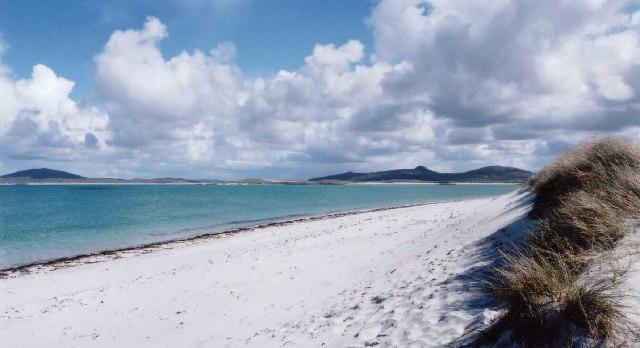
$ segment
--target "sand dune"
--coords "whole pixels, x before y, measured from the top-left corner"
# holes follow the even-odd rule
[[[512,193],[501,197],[425,205],[364,213],[269,227],[222,237],[167,244],[159,248],[124,252],[116,256],[96,256],[57,270],[55,265],[33,269],[29,274],[11,274],[0,282],[0,347],[39,347],[56,345],[74,347],[99,346],[151,346],[155,347],[200,346],[212,347],[239,346],[269,347],[274,346],[442,346],[482,325],[496,314],[474,284],[493,258],[496,247],[522,231],[529,200],[525,194]]]

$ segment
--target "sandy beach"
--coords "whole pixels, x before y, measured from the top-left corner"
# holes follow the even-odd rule
[[[490,304],[481,294],[474,281],[486,271],[496,249],[524,230],[525,216],[530,207],[528,195],[514,192],[501,197],[432,204],[336,216],[271,226],[238,233],[165,244],[154,247],[80,259],[71,264],[34,267],[27,272],[13,272],[0,281],[0,347],[87,346],[188,347],[356,346],[441,346],[453,342],[496,316]]]

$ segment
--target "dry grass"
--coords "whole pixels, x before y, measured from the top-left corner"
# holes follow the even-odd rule
[[[617,139],[606,138],[600,141],[584,144],[562,155],[535,175],[529,182],[530,187],[537,196],[532,211],[532,217],[537,218],[543,217],[547,212],[553,210],[562,205],[566,195],[578,191],[584,191],[593,194],[603,191],[615,194],[606,196],[612,199],[617,199],[617,193],[636,194],[636,197],[640,197],[640,183],[637,179],[640,172],[640,149],[633,143]],[[632,175],[631,179],[625,175]]]
[[[605,198],[595,196],[584,191],[578,191],[570,194],[565,197],[561,205],[554,210],[548,211],[544,218],[538,220],[538,227],[527,242],[542,249],[546,249],[556,252],[562,252],[574,254],[580,254],[595,248],[606,249],[612,248],[616,242],[628,233],[628,228],[625,222],[630,216],[628,210],[614,206]]]
[[[591,344],[607,342],[618,342],[636,329],[635,325],[625,317],[625,308],[621,303],[622,296],[617,293],[617,286],[624,279],[619,276],[612,276],[600,274],[589,277],[579,276],[574,267],[563,255],[533,248],[525,252],[518,252],[506,255],[506,265],[495,270],[494,279],[490,280],[487,285],[495,298],[505,305],[508,311],[483,337],[483,341],[495,342],[502,333],[510,331],[513,342],[525,347],[554,346],[572,346],[587,339]],[[617,271],[612,273],[619,275],[624,271]]]
[[[637,333],[636,327],[626,318],[621,298],[616,292],[622,270],[588,277],[583,273],[593,258],[615,247],[617,242],[629,232],[628,220],[640,217],[640,149],[635,144],[621,140],[608,138],[580,146],[562,155],[535,175],[528,184],[536,196],[530,216],[537,221],[537,227],[526,240],[523,249],[505,255],[503,266],[497,267],[487,286],[492,296],[506,308],[504,316],[485,334],[484,339],[496,339],[500,332],[513,331],[512,340],[524,346],[574,346],[578,338],[595,344],[616,342],[631,333]]]

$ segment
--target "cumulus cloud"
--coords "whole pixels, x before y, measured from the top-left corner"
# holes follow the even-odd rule
[[[366,169],[421,164],[441,169],[464,169],[474,165],[498,163],[535,168],[563,144],[606,132],[622,133],[640,123],[637,113],[640,16],[623,1],[585,2],[577,1],[531,4],[514,1],[479,2],[406,0],[378,2],[368,22],[374,33],[376,46],[370,58],[365,56],[363,44],[355,39],[341,44],[317,44],[297,70],[281,70],[272,78],[247,79],[233,62],[236,47],[224,42],[207,54],[197,51],[164,59],[157,45],[168,33],[159,19],[149,17],[143,29],[115,32],[96,61],[99,80],[108,97],[114,132],[114,144],[158,151],[158,145],[177,159],[208,161],[239,168],[249,165],[303,167],[312,172],[342,168]]]
[[[475,159],[486,163],[501,158],[512,163],[525,162],[524,167],[535,168],[552,153],[537,150],[541,148],[562,148],[546,145],[562,142],[574,143],[582,139],[607,132],[620,134],[639,124],[638,107],[640,37],[639,33],[640,15],[628,1],[547,1],[532,3],[516,1],[381,1],[368,21],[375,33],[376,47],[375,56],[378,61],[405,62],[409,68],[384,80],[384,91],[404,104],[430,109],[438,119],[450,122],[447,138],[440,141],[439,155],[450,153],[457,147],[468,149]],[[445,156],[444,161],[456,161],[457,156]],[[491,151],[480,151],[490,145]]]
[[[637,98],[637,74],[640,54],[637,13],[628,13],[625,1],[588,2],[584,1],[547,1],[536,3],[515,1],[477,2],[457,1],[391,1],[380,3],[369,20],[376,34],[376,53],[380,59],[408,61],[412,67],[411,73],[396,76],[387,84],[390,92],[409,94],[415,102],[426,104],[440,116],[451,119],[462,125],[513,122],[515,126],[522,121],[547,127],[574,129],[580,127],[582,118],[589,117],[604,123],[611,122],[604,115],[620,110],[623,103],[634,109],[615,125],[620,128],[639,122],[635,113]],[[588,125],[594,129],[602,125],[596,123]]]
[[[167,36],[166,27],[157,18],[149,17],[141,30],[115,31],[105,46],[104,51],[95,57],[98,84],[105,99],[110,117],[110,128],[114,134],[109,143],[116,147],[136,149],[147,153],[165,155],[177,160],[207,161],[212,159],[214,143],[218,142],[223,146],[225,134],[232,135],[232,128],[237,116],[237,108],[245,99],[241,74],[237,67],[227,62],[233,55],[235,49],[232,44],[221,44],[208,54],[198,50],[192,53],[184,52],[165,61],[158,47],[158,42]]]
[[[246,79],[232,60],[236,48],[230,43],[219,44],[207,54],[200,51],[184,52],[172,58],[164,58],[157,44],[168,35],[166,28],[157,18],[150,17],[141,30],[116,31],[106,44],[103,52],[96,56],[97,80],[106,100],[113,134],[110,144],[120,148],[134,148],[149,154],[184,162],[215,162],[217,166],[241,167],[246,166],[296,165],[296,162],[363,161],[368,158],[367,148],[374,152],[389,152],[402,146],[399,133],[401,126],[411,130],[424,129],[424,117],[407,118],[393,129],[397,134],[388,139],[384,139],[384,130],[370,134],[356,130],[357,117],[366,117],[360,110],[371,105],[371,101],[383,98],[380,82],[387,73],[402,68],[385,63],[364,64],[364,46],[355,39],[339,46],[333,44],[317,45],[301,67],[294,71],[280,71],[271,79]],[[335,151],[344,148],[342,156],[327,155],[329,148]],[[424,134],[410,136],[415,141],[416,136],[423,138]]]
[[[491,164],[512,165],[535,169],[551,156],[585,138],[607,133],[636,137],[640,134],[640,12],[628,1],[544,1],[535,3],[518,1],[382,0],[375,5],[367,22],[374,34],[375,44],[369,56],[360,40],[317,44],[297,69],[279,71],[272,77],[248,78],[233,61],[238,53],[233,43],[223,42],[207,51],[182,52],[173,57],[164,57],[158,44],[170,35],[169,30],[158,18],[149,17],[141,28],[115,31],[95,59],[96,79],[104,112],[92,107],[81,107],[68,97],[73,84],[40,64],[28,80],[12,81],[5,72],[0,77],[0,128],[4,139],[22,134],[36,134],[24,147],[24,154],[37,148],[100,150],[122,173],[162,173],[203,176],[234,175],[312,176],[346,169],[369,170],[422,164],[439,170],[456,170]]]
[[[0,146],[3,154],[2,159],[41,159],[49,161],[65,161],[80,158],[86,141],[86,134],[92,134],[92,148],[97,152],[110,135],[107,115],[95,107],[79,105],[69,97],[75,83],[56,75],[54,71],[44,65],[39,64],[34,66],[31,76],[25,79],[12,80],[8,67],[0,71],[0,123]]]

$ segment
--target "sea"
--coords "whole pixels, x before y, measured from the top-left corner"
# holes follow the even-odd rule
[[[496,196],[518,189],[517,184],[395,184],[295,185],[171,185],[167,184],[125,185],[0,185],[0,269],[8,268],[77,255],[190,237],[208,233],[217,233],[241,227],[248,227],[265,223],[339,212]]]

